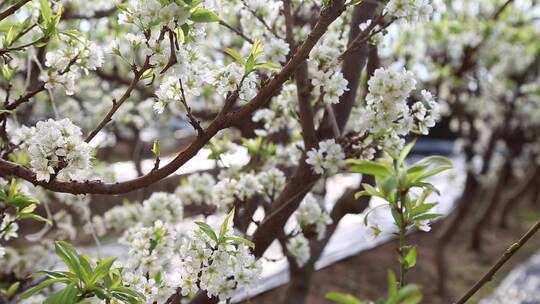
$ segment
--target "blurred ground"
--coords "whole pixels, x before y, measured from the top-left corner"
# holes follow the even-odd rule
[[[440,224],[436,225],[431,233],[417,233],[409,237],[409,243],[418,245],[418,265],[407,274],[408,282],[420,284],[424,295],[423,304],[450,303],[461,295],[493,264],[509,245],[518,239],[540,215],[537,211],[531,212],[531,206],[523,201],[522,207],[512,215],[512,224],[508,231],[494,228],[488,232],[485,249],[482,254],[475,254],[467,248],[468,242],[465,230],[455,237],[447,253],[450,263],[449,271],[450,275],[448,293],[444,298],[437,295],[435,287],[436,273],[433,261],[436,234]],[[325,304],[331,302],[324,300],[324,296],[327,292],[334,291],[347,292],[364,299],[375,299],[385,294],[386,290],[386,274],[388,269],[397,270],[396,251],[396,242],[392,241],[381,246],[334,264],[315,273],[307,302],[309,304]],[[487,297],[500,282],[515,266],[540,249],[540,235],[536,235],[501,270],[493,281],[489,283],[472,299],[467,303],[478,303],[481,298]],[[280,303],[285,295],[286,285],[243,302],[261,304]]]

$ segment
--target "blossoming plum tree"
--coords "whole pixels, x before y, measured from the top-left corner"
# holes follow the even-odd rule
[[[341,219],[347,214],[363,212],[367,197],[355,198],[354,193],[365,190],[370,196],[383,193],[389,208],[402,214],[394,219],[402,238],[410,228],[425,228],[434,217],[423,195],[416,197],[407,191],[416,186],[428,193],[433,189],[422,180],[431,162],[417,164],[411,176],[405,174],[404,157],[410,150],[406,137],[426,135],[441,117],[441,105],[429,89],[433,83],[421,80],[405,62],[379,54],[379,45],[391,31],[403,32],[400,28],[430,28],[435,5],[427,0],[305,0],[123,0],[115,1],[19,0],[0,3],[0,61],[2,65],[0,121],[0,210],[1,301],[29,303],[229,303],[236,291],[248,289],[258,281],[267,248],[276,240],[290,266],[291,281],[284,303],[305,303],[314,266]],[[362,184],[348,190],[332,205],[325,204],[326,180],[355,169],[364,175]],[[172,175],[197,154],[207,153],[216,165],[214,169],[183,175],[180,180]],[[418,293],[409,294],[402,278],[389,274],[390,289],[405,295],[400,301],[419,300]],[[117,258],[101,256],[102,242],[117,242],[128,254]],[[414,247],[403,244],[398,248],[403,271],[413,266]],[[120,160],[131,160],[138,176],[127,178],[110,164]],[[88,256],[68,243],[95,242],[99,254]],[[239,151],[247,151],[247,162],[231,164],[226,160]],[[185,123],[190,136],[178,140],[178,125]],[[45,223],[37,232],[27,219]],[[146,170],[143,159],[151,159],[154,165]],[[380,233],[377,223],[369,222],[375,232]],[[369,168],[384,168],[386,176]],[[121,203],[116,195],[126,195]],[[418,178],[405,186],[402,182]]]

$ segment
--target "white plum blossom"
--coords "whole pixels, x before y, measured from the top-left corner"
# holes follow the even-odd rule
[[[303,234],[299,234],[289,239],[286,245],[286,248],[289,255],[295,258],[295,260],[298,266],[301,267],[309,260],[311,255],[310,250],[309,241]]]
[[[333,174],[337,173],[344,165],[345,155],[340,145],[336,143],[334,139],[329,139],[320,142],[318,150],[314,148],[307,152],[307,156],[306,163],[312,166],[313,171],[318,174],[322,174],[326,173]]]
[[[262,186],[264,192],[271,197],[275,196],[285,186],[286,180],[285,174],[277,168],[272,168],[265,171],[260,172],[258,176],[259,181]]]
[[[119,16],[119,23],[132,23],[144,29],[148,29],[157,24],[163,24],[172,28],[185,24],[190,16],[190,12],[188,7],[184,5],[177,5],[181,2],[174,2],[170,3],[166,2],[161,2],[157,0],[145,0],[141,1],[137,0],[127,1],[127,6]]]
[[[45,66],[49,68],[41,73],[40,79],[45,82],[44,88],[51,90],[55,88],[60,88],[64,90],[67,95],[73,95],[76,87],[76,83],[81,77],[83,72],[86,73],[90,70],[95,70],[102,66],[104,57],[102,48],[96,44],[85,39],[81,38],[82,39],[66,41],[64,46],[57,50],[46,53],[45,58]]]
[[[385,8],[385,12],[392,16],[396,18],[402,18],[408,21],[428,21],[433,13],[433,8],[430,3],[430,0],[390,0],[387,4]]]
[[[289,44],[285,41],[281,39],[272,38],[264,42],[264,51],[262,54],[261,59],[266,62],[277,63],[286,62],[286,57],[289,52],[290,48]]]
[[[0,224],[0,239],[7,241],[18,236],[17,232],[19,228],[18,224],[15,222],[15,218],[9,214],[4,214],[4,216],[1,223]],[[5,254],[5,249],[4,252]]]
[[[238,180],[230,178],[225,178],[216,183],[212,191],[212,203],[220,209],[225,209],[232,204],[233,204],[236,199],[237,188]]]
[[[180,245],[180,236],[177,230],[173,226],[158,219],[153,225],[146,227],[135,227],[127,230],[121,241],[129,247],[128,258],[123,264],[124,280],[132,288],[146,295],[148,304],[156,301],[165,301],[174,291],[176,285],[172,274],[175,263],[178,263],[177,251]],[[155,281],[158,276],[160,281]]]
[[[182,262],[181,284],[180,284],[182,295],[186,296],[195,294],[200,290],[206,291],[209,296],[216,296],[223,301],[231,297],[232,293],[235,288],[249,287],[256,283],[261,271],[261,265],[250,252],[249,248],[245,245],[241,244],[224,243],[218,244],[213,240],[209,238],[207,234],[200,229],[196,229],[192,234],[185,238],[180,250],[180,255]]]
[[[236,185],[236,189],[235,194],[239,199],[244,201],[257,194],[261,193],[263,189],[262,185],[258,182],[258,177],[252,174],[242,174],[239,179]]]
[[[259,181],[257,175],[247,173],[240,175],[239,179],[229,177],[225,177],[213,186],[212,193],[213,197],[211,202],[221,210],[226,209],[237,200],[244,201],[244,202],[254,196],[254,195],[262,193],[263,187]]]
[[[324,92],[323,95],[323,99],[324,103],[329,104],[335,104],[339,103],[339,99],[348,89],[348,82],[343,76],[341,72],[328,71],[326,72],[322,71],[317,71],[313,76],[312,83],[316,91],[320,89],[321,87]]]
[[[403,68],[390,67],[390,68],[378,68],[368,82],[368,93],[366,97],[366,105],[354,107],[351,114],[351,127],[353,131],[365,136],[367,141],[356,145],[361,149],[365,158],[370,158],[376,152],[367,145],[377,144],[382,147],[396,151],[402,148],[405,142],[403,137],[412,132],[426,134],[439,118],[439,107],[430,92],[426,90],[421,91],[422,99],[409,107],[408,100],[416,86],[416,82],[413,73]],[[376,138],[367,136],[377,134]]]
[[[313,226],[315,227],[315,231],[317,234],[317,239],[320,240],[325,237],[326,230],[326,226],[332,223],[332,220],[325,209],[321,206],[315,197],[312,193],[308,193],[304,198],[296,212],[296,219],[302,228]]]
[[[179,197],[173,194],[162,192],[156,192],[143,202],[142,211],[142,217],[143,223],[150,224],[157,220],[161,220],[167,223],[175,224],[183,219],[183,204]]]
[[[257,84],[258,78],[255,73],[250,73],[245,75],[244,67],[237,63],[231,63],[216,72],[211,83],[216,87],[216,91],[223,96],[226,96],[227,94],[238,90],[239,98],[240,100],[247,101],[251,100],[257,93]]]
[[[215,178],[211,175],[207,173],[196,173],[188,176],[181,184],[176,190],[175,193],[181,198],[184,203],[188,205],[193,204],[199,205],[203,203],[210,204],[212,197],[212,189],[216,183]]]
[[[48,182],[53,175],[60,179],[69,180],[81,180],[85,178],[91,167],[91,146],[83,140],[80,128],[74,125],[68,118],[57,121],[52,119],[38,122],[35,127],[27,128],[23,129],[24,134],[19,134],[20,147],[27,150],[30,157],[30,167],[35,174],[38,181],[43,181]]]

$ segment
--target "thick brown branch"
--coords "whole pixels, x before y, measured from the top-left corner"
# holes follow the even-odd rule
[[[27,3],[31,1],[29,0],[21,0],[19,1],[4,11],[0,13],[0,21],[6,18],[11,15]]]

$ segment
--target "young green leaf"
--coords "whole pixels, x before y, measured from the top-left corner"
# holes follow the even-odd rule
[[[349,294],[347,294],[336,292],[330,292],[325,295],[326,299],[338,304],[363,304],[364,302],[357,298]]]
[[[219,238],[220,242],[224,237],[228,229],[231,224],[233,219],[234,219],[235,209],[233,208],[228,214],[224,220],[220,228],[220,233]]]
[[[160,157],[160,143],[159,139],[155,139],[153,144],[152,149],[151,151],[156,158]]]
[[[213,230],[208,224],[203,222],[198,221],[194,223],[197,224],[202,231],[206,234],[213,240],[217,243],[219,243],[218,237],[217,236]]]
[[[196,10],[192,12],[190,17],[189,19],[197,23],[201,23],[218,22],[220,19],[218,15],[213,12],[208,10],[209,9],[201,8],[197,8]]]
[[[224,51],[226,53],[233,58],[239,63],[243,65],[245,65],[246,62],[245,59],[242,57],[243,56],[234,50],[230,48],[225,48]]]
[[[68,284],[72,281],[66,278],[52,278],[41,282],[35,286],[34,286],[30,288],[20,295],[19,296],[20,299],[25,299],[35,294],[45,288],[57,283],[64,283]]]
[[[409,248],[405,256],[404,261],[407,268],[411,268],[415,266],[416,265],[417,253],[416,248],[417,247],[413,246]]]
[[[232,241],[238,243],[243,244],[253,249],[255,248],[255,243],[246,239],[239,237],[232,236],[224,238],[226,239],[224,240],[228,241]]]
[[[352,165],[349,169],[349,172],[360,173],[364,174],[385,177],[383,176],[393,175],[389,165],[387,163],[375,162],[377,161],[357,160],[350,159],[345,162]]]

